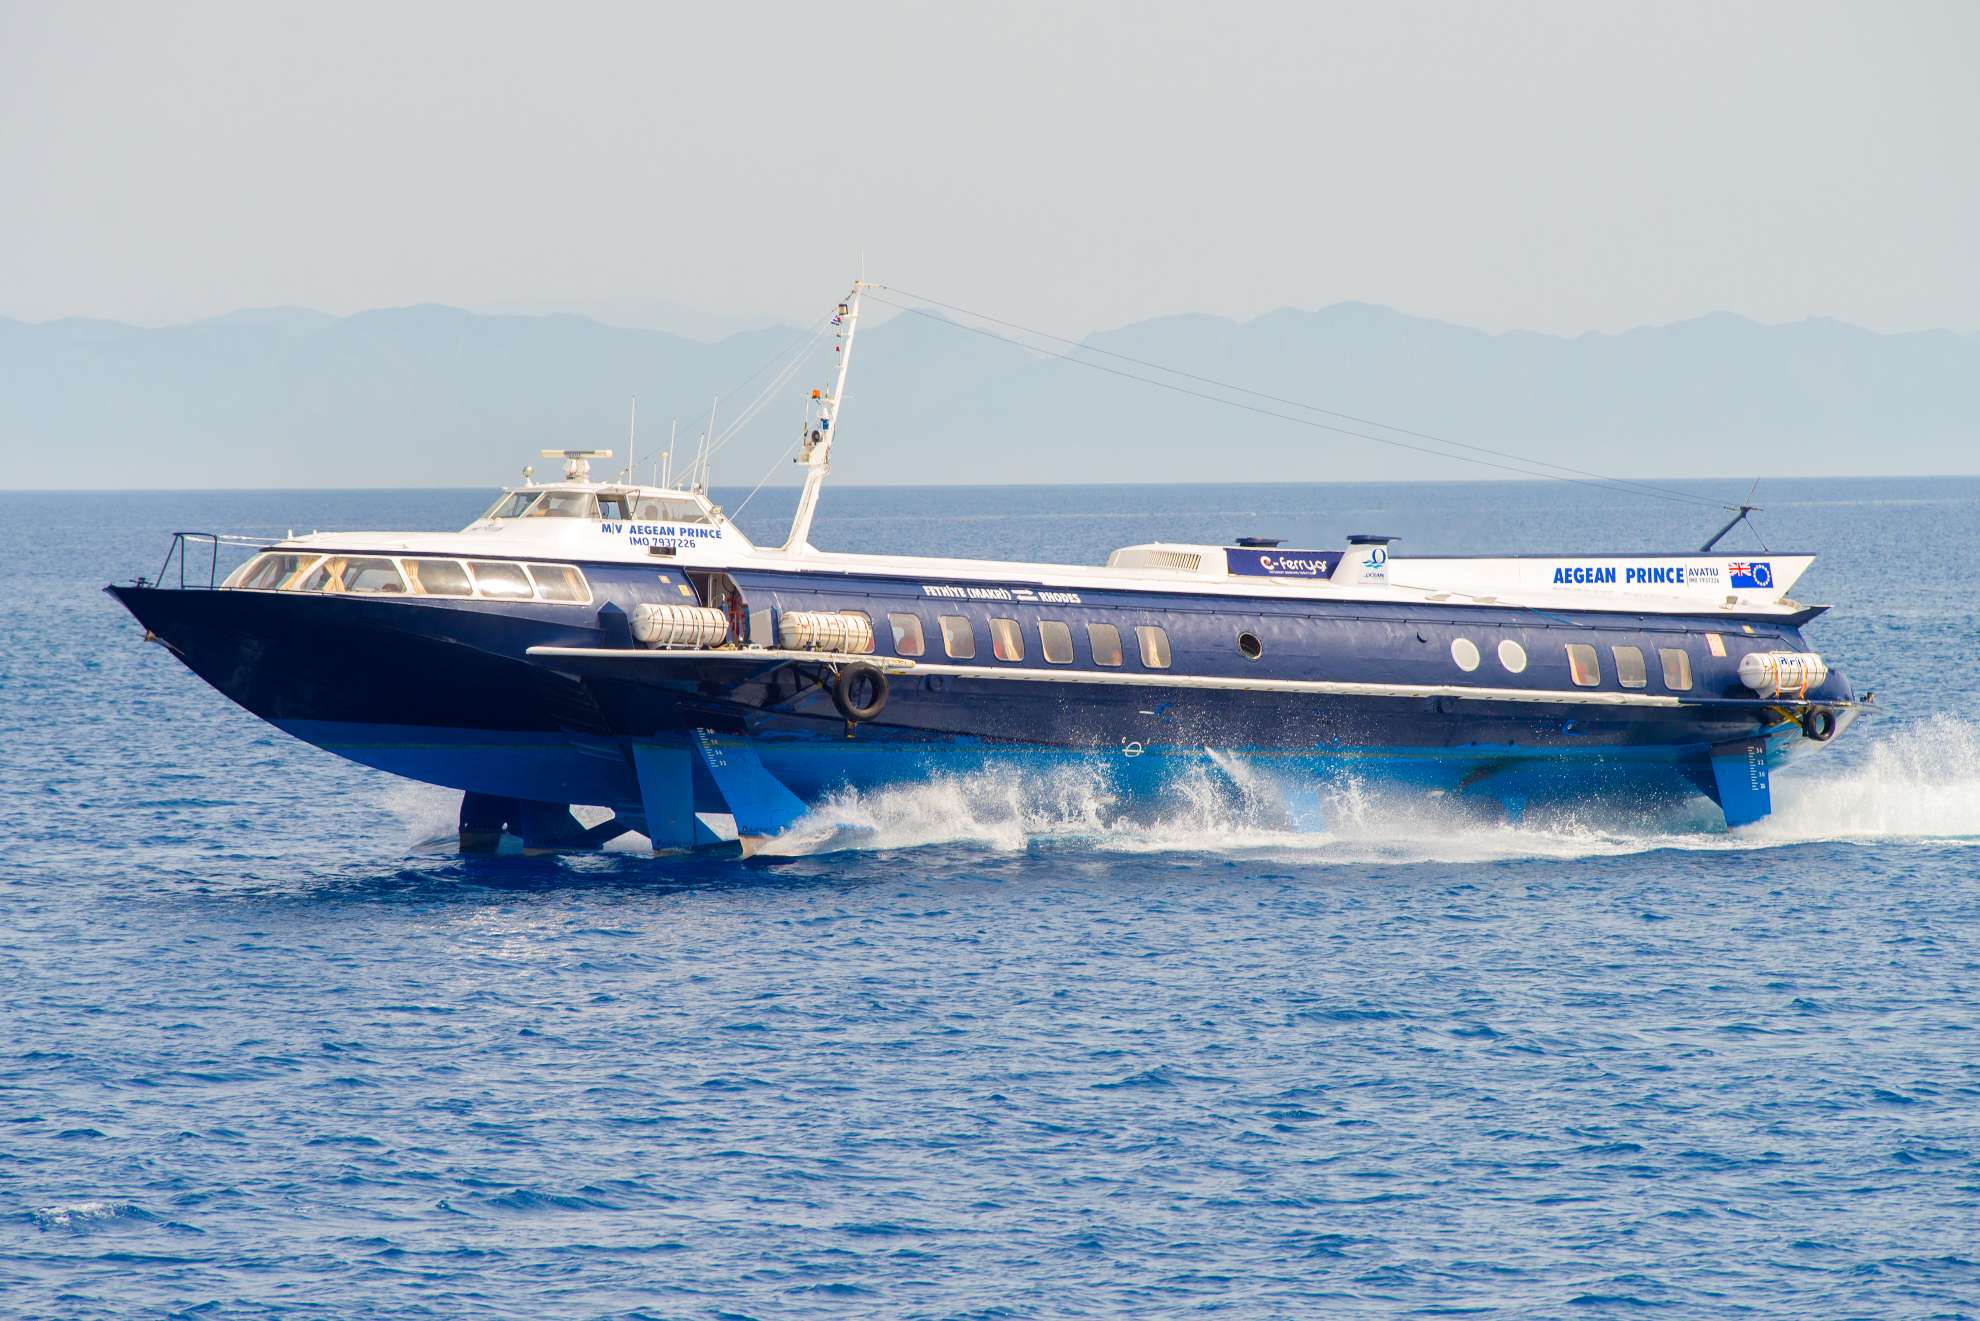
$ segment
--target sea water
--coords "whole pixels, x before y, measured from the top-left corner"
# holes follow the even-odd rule
[[[1776,815],[1732,834],[1704,807],[1649,818],[1565,811],[1507,824],[1343,782],[1302,818],[1236,765],[1214,766],[1157,805],[1124,804],[1082,777],[970,776],[831,801],[749,864],[637,853],[461,859],[450,847],[456,796],[362,769],[276,733],[190,676],[97,589],[156,569],[171,531],[460,526],[491,491],[0,495],[0,1316],[927,1316],[1468,1314],[1729,1316],[1968,1315],[1980,1312],[1980,627],[1980,480],[1765,482],[1758,528],[1771,548],[1823,554],[1795,596],[1838,605],[1809,638],[1886,711],[1776,779]],[[1267,535],[1326,550],[1351,531],[1401,535],[1396,552],[1694,547],[1718,522],[1709,509],[1558,484],[829,490],[815,535],[827,547],[1094,562],[1119,543]],[[744,509],[744,527],[772,540],[792,500],[772,490]]]

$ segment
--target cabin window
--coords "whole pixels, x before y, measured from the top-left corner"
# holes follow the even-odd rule
[[[533,586],[520,564],[496,561],[472,561],[469,566],[477,588],[483,596],[501,599],[528,599],[534,596]]]
[[[1481,655],[1477,645],[1467,638],[1460,637],[1453,640],[1450,647],[1451,655],[1454,662],[1461,670],[1468,673],[1477,670],[1481,662]]]
[[[1500,664],[1508,672],[1516,674],[1523,672],[1527,665],[1527,654],[1519,642],[1507,638],[1498,644],[1497,653]]]
[[[1661,648],[1659,652],[1662,665],[1663,684],[1668,691],[1689,691],[1693,685],[1691,667],[1688,652],[1681,648]]]
[[[1262,642],[1256,633],[1248,630],[1239,632],[1237,639],[1237,643],[1240,653],[1248,660],[1258,660],[1262,655]]]
[[[469,597],[473,595],[473,586],[463,565],[457,561],[445,559],[412,559],[401,562],[415,592],[426,595],[444,597]]]
[[[396,565],[390,559],[374,558],[352,558],[345,562],[342,576],[343,590],[350,593],[373,594],[402,594],[406,592],[406,584]]]
[[[1143,625],[1135,628],[1142,665],[1150,669],[1166,669],[1170,667],[1171,660],[1169,640],[1165,630],[1159,626]]]
[[[312,561],[314,557],[299,554],[269,553],[256,557],[234,585],[242,588],[264,590],[278,590],[292,578],[303,565]]]
[[[590,594],[584,575],[574,567],[567,565],[531,564],[527,568],[540,598],[548,602],[582,604],[589,602]]]
[[[1024,659],[1023,638],[1018,623],[1014,619],[993,617],[989,622],[994,656],[998,661],[1019,662]]]
[[[904,657],[919,657],[925,653],[925,642],[921,617],[914,613],[889,613],[888,618],[891,629],[895,654]]]
[[[1633,646],[1612,646],[1618,684],[1625,689],[1641,689],[1647,687],[1647,672],[1644,655],[1640,648]]]
[[[1598,654],[1593,646],[1585,644],[1567,644],[1566,649],[1572,681],[1578,686],[1590,687],[1599,686],[1601,682]]]
[[[1066,622],[1051,620],[1041,620],[1038,625],[1042,653],[1045,660],[1053,664],[1069,664],[1074,659],[1070,630]]]
[[[1088,623],[1087,628],[1089,647],[1093,663],[1100,666],[1119,667],[1124,661],[1118,627],[1110,623]]]
[[[946,654],[953,659],[972,659],[975,655],[975,644],[972,625],[965,616],[942,615],[940,622]]]
[[[1716,633],[1707,633],[1705,636],[1710,654],[1715,657],[1724,658],[1727,654],[1723,637]]]

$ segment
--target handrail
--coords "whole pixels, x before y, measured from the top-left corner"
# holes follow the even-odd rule
[[[218,550],[224,534],[196,531],[175,531],[155,583],[161,587],[176,556],[179,567],[178,588],[199,587],[197,581],[187,582],[187,540],[198,540],[207,542],[210,548],[208,589],[218,588]]]

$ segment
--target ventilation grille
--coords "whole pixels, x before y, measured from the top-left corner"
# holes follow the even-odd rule
[[[1172,569],[1194,574],[1199,571],[1202,561],[1201,553],[1187,551],[1138,547],[1131,547],[1113,551],[1108,560],[1108,567],[1142,567]]]

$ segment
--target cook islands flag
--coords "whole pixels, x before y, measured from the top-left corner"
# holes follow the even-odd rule
[[[1770,562],[1757,561],[1753,562],[1733,562],[1729,564],[1730,587],[1737,588],[1772,589],[1773,583]]]

